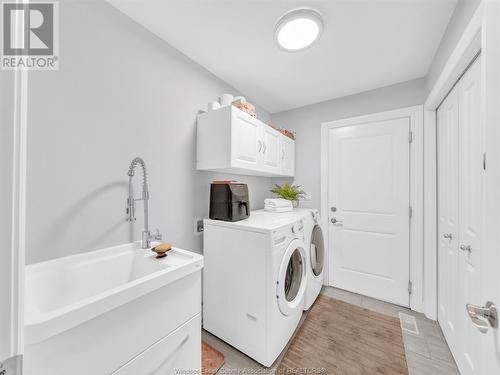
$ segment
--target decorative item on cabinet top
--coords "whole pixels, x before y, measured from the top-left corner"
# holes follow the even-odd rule
[[[274,188],[270,190],[273,193],[280,198],[291,201],[294,208],[297,208],[299,204],[299,200],[305,198],[305,193],[302,189],[300,185],[293,185],[289,183],[285,183],[282,187],[276,183]]]
[[[219,109],[198,115],[197,128],[197,170],[212,171],[248,175],[265,176],[294,176],[295,168],[295,142],[290,136],[286,135],[233,105],[230,105]]]

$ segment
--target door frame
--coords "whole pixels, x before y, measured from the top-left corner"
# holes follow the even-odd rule
[[[10,187],[11,195],[8,200],[12,210],[5,214],[10,218],[11,226],[7,241],[11,245],[0,250],[1,258],[7,266],[0,271],[6,272],[10,281],[5,285],[0,285],[0,294],[2,306],[2,313],[7,311],[6,315],[0,314],[1,319],[7,319],[8,329],[8,337],[0,337],[0,346],[2,355],[0,361],[13,357],[22,356],[24,352],[24,298],[26,229],[26,185],[27,145],[27,113],[28,91],[28,70],[17,70],[13,72],[14,80],[12,91],[13,100],[12,121],[9,125],[12,136],[12,153],[6,162],[12,167],[11,174],[6,175],[4,182],[6,187]],[[19,359],[15,361],[19,367],[21,361]]]
[[[485,187],[484,228],[485,232],[482,262],[481,268],[485,275],[482,290],[482,301],[491,300],[498,306],[500,302],[498,267],[500,263],[500,254],[498,247],[500,236],[498,229],[500,222],[500,200],[498,192],[500,191],[500,151],[498,147],[498,141],[500,137],[500,109],[498,105],[500,101],[500,50],[500,1],[490,1],[485,4],[482,27],[483,38],[482,43],[482,53],[483,69],[482,74],[483,116],[485,135],[485,151],[487,155],[487,165],[485,173]],[[484,338],[481,362],[483,373],[498,373],[500,368],[498,357],[498,349],[500,340],[498,329],[489,332]],[[488,348],[497,348],[497,355],[492,355]],[[492,284],[491,280],[496,280]]]
[[[409,272],[412,289],[410,296],[410,308],[419,312],[423,312],[423,300],[424,260],[423,245],[424,241],[423,234],[423,210],[424,206],[423,197],[424,188],[423,179],[423,153],[424,149],[423,144],[423,107],[419,105],[366,115],[329,122],[321,123],[321,212],[325,241],[327,248],[326,276],[325,283],[330,285],[332,280],[330,263],[333,258],[331,251],[329,236],[328,209],[328,187],[329,175],[328,160],[329,144],[328,130],[335,128],[359,125],[371,122],[390,120],[400,118],[409,118],[412,135],[412,141],[410,145],[410,193],[409,204],[412,208],[412,217],[410,221],[410,242],[409,246],[410,256]]]
[[[437,283],[438,267],[438,235],[437,228],[438,224],[437,217],[438,213],[437,198],[437,109],[473,60],[479,52],[485,53],[487,48],[485,44],[485,31],[483,27],[485,16],[484,8],[488,0],[482,0],[453,51],[448,59],[424,103],[424,121],[425,125],[424,138],[424,193],[425,197],[424,206],[424,250],[424,268],[425,280],[423,293],[426,297],[423,311],[428,318],[437,320],[438,302],[438,287]],[[481,84],[486,85],[485,75],[482,74]],[[497,134],[491,130],[489,134]],[[489,131],[485,127],[485,132]]]

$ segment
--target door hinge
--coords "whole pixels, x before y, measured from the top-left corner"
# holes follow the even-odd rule
[[[483,155],[483,170],[486,170],[486,152],[484,152]]]
[[[409,131],[408,140],[409,143],[412,143],[413,139],[413,132],[411,131]]]
[[[412,282],[410,281],[408,281],[408,293],[411,294],[412,294]]]
[[[410,205],[408,208],[408,214],[409,218],[412,218],[413,212],[412,208]]]

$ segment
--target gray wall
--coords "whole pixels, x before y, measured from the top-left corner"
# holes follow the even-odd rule
[[[319,208],[320,202],[321,134],[321,123],[346,118],[416,105],[422,104],[424,100],[425,88],[424,79],[418,79],[362,93],[328,101],[292,110],[274,114],[272,116],[273,121],[279,126],[291,129],[297,133],[296,148],[296,173],[294,182],[302,186],[304,190],[312,193],[312,200],[300,203],[305,207]]]
[[[194,219],[208,215],[208,184],[212,179],[235,177],[195,171],[195,140],[196,112],[221,93],[235,90],[101,0],[86,1],[68,1],[60,3],[60,44],[61,66],[58,72],[33,72],[29,80],[27,235],[27,262],[31,263],[126,242],[139,238],[142,219],[138,214],[138,221],[133,228],[123,220],[127,187],[126,171],[130,160],[137,155],[144,157],[149,167],[151,198],[151,226],[160,228],[166,239],[181,247],[201,252],[201,236],[194,234]],[[475,10],[480,0],[460,0],[457,6],[426,79],[420,79],[271,115],[274,123],[297,131],[296,182],[312,193],[312,200],[304,205],[318,208],[320,199],[320,123],[328,121],[419,104],[423,102]],[[249,183],[253,208],[260,208],[273,181],[269,178],[236,176],[240,180]],[[261,108],[258,113],[265,121],[271,117]]]
[[[179,247],[201,252],[203,238],[194,232],[194,218],[208,216],[209,181],[218,178],[236,177],[195,171],[195,133],[197,111],[224,92],[237,93],[232,88],[147,31],[103,0],[60,2],[60,71],[32,72],[29,82],[27,228],[27,264],[128,242],[140,238],[142,222],[140,201],[138,205],[139,216],[134,229],[125,220],[128,165],[133,157],[140,156],[146,160],[149,170],[151,201],[150,221],[152,229],[159,227],[165,239]],[[261,208],[271,186],[271,178],[235,176],[240,180],[249,183],[252,208]],[[262,119],[270,118],[264,111],[259,110]]]
[[[14,98],[14,74],[10,71],[0,70],[0,159],[2,162],[2,176],[0,180],[0,286],[0,318],[0,337],[4,338],[10,336],[10,304],[2,301],[9,301],[11,297],[10,283],[11,249],[12,207],[12,185],[13,181],[12,177],[13,151],[13,128],[14,122],[13,118]],[[0,340],[0,361],[10,356],[10,348],[2,345],[4,340]]]
[[[426,77],[426,92],[429,93],[434,85],[452,52],[455,48],[464,31],[477,8],[481,0],[458,0],[455,10],[444,34],[432,63],[430,68]]]

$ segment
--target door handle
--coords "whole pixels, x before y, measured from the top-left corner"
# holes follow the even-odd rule
[[[260,140],[258,140],[259,150],[258,148],[258,153],[260,153],[262,148],[262,141]]]
[[[447,233],[449,234],[443,234],[443,237],[446,239],[450,239],[450,241],[453,237],[451,233]]]
[[[330,221],[333,225],[338,226],[342,226],[343,224],[343,222],[336,219],[337,218],[334,218],[330,219]]]
[[[265,142],[263,142],[263,154],[265,154],[267,147]]]
[[[471,253],[472,249],[470,245],[460,245],[460,250],[465,251],[469,251],[467,252]]]
[[[488,331],[489,327],[493,328],[497,328],[498,324],[498,318],[496,306],[492,302],[488,301],[485,306],[479,306],[471,304],[466,304],[466,309],[469,316],[472,322],[475,326],[481,333],[485,333]]]

